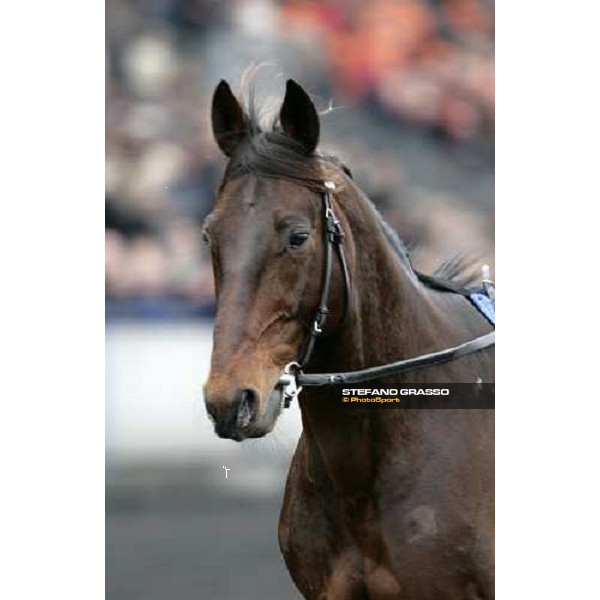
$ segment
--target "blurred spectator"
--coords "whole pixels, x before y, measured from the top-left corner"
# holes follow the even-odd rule
[[[444,146],[446,154],[480,162],[490,155],[494,133],[494,8],[492,0],[226,0],[107,0],[106,171],[106,291],[108,303],[138,301],[155,315],[172,314],[173,302],[202,312],[214,302],[209,258],[200,241],[199,226],[212,204],[224,162],[212,140],[209,122],[209,102],[215,82],[255,60],[275,60],[306,76],[302,79],[324,109],[330,97],[336,106],[353,106],[344,118],[376,119],[389,134],[383,141],[368,122],[359,139],[332,128],[328,142],[341,150],[341,158],[349,163],[358,181],[394,225],[405,235],[418,233],[423,241],[425,264],[432,262],[440,237],[462,249],[460,231],[473,229],[480,233],[473,238],[485,246],[490,230],[489,217],[475,216],[462,199],[424,191],[427,198],[416,203],[407,200],[416,194],[405,175],[390,131],[414,131]]]

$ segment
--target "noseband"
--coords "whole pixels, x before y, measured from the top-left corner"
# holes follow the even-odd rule
[[[324,181],[325,190],[322,194],[323,204],[323,240],[325,257],[324,262],[320,300],[305,342],[301,358],[298,362],[291,362],[286,366],[277,386],[282,388],[284,408],[288,408],[292,400],[298,396],[304,386],[319,386],[361,382],[404,373],[453,361],[461,357],[481,351],[495,345],[495,330],[489,333],[455,347],[358,371],[338,373],[306,374],[302,371],[310,360],[317,338],[323,335],[323,330],[329,313],[328,302],[331,284],[334,250],[338,257],[343,275],[345,288],[344,303],[340,324],[344,323],[347,314],[350,297],[350,278],[343,246],[344,234],[342,227],[333,210],[332,193],[336,184],[332,181]],[[495,299],[494,284],[489,278],[487,267],[484,267],[483,290],[493,305]]]

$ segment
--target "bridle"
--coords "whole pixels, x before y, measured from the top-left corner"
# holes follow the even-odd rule
[[[351,372],[312,374],[308,374],[303,372],[311,357],[317,339],[324,335],[324,327],[329,313],[328,302],[331,285],[334,251],[338,258],[342,272],[345,286],[344,305],[340,324],[344,323],[347,314],[350,297],[350,278],[343,247],[344,233],[340,222],[337,218],[333,209],[332,194],[336,187],[334,181],[325,181],[322,194],[323,206],[323,227],[324,261],[320,299],[305,342],[299,361],[288,363],[276,386],[282,388],[283,407],[288,408],[292,400],[298,396],[304,386],[314,387],[367,381],[393,375],[397,375],[436,365],[444,364],[491,347],[495,345],[495,330],[460,345],[435,352],[393,362],[387,364]],[[483,285],[488,297],[494,303],[494,286],[488,275],[483,277]]]
[[[343,247],[344,234],[341,225],[334,212],[332,202],[332,193],[335,188],[334,181],[324,181],[325,190],[322,194],[323,206],[323,242],[325,255],[320,300],[305,343],[301,358],[298,362],[299,368],[304,368],[308,363],[312,354],[317,338],[323,335],[323,330],[329,313],[328,302],[331,284],[334,250],[339,260],[344,279],[345,292],[344,297],[344,306],[340,323],[344,323],[348,308],[350,293],[350,281],[348,268]]]

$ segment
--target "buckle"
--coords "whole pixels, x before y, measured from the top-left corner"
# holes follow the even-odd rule
[[[325,212],[326,222],[326,226],[327,232],[330,242],[339,245],[344,239],[345,235],[341,227],[341,223],[336,217],[334,212],[332,208],[328,207]]]
[[[320,307],[317,309],[317,313],[313,322],[313,329],[314,333],[319,335],[323,333],[323,327],[325,324],[329,310],[325,307]]]
[[[494,282],[490,278],[490,269],[488,264],[482,266],[482,284],[485,291],[494,306],[495,304],[495,286]]]
[[[283,408],[289,408],[291,401],[298,397],[303,388],[297,385],[296,375],[301,369],[300,365],[296,362],[289,362],[284,368],[284,370],[278,381],[278,386],[282,387],[282,400]]]

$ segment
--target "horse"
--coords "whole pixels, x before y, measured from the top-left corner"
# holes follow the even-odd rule
[[[345,266],[338,259],[331,266],[326,319],[306,368],[327,373],[361,369],[463,343],[491,331],[492,326],[459,291],[458,273],[439,272],[426,277],[414,269],[405,246],[354,181],[349,170],[337,159],[317,153],[321,120],[311,98],[298,83],[289,79],[277,118],[270,124],[261,123],[254,93],[246,101],[236,98],[227,82],[221,80],[212,97],[213,138],[228,160],[212,211],[202,227],[212,256],[217,303],[211,367],[204,391],[206,409],[218,436],[238,441],[268,435],[282,410],[282,391],[278,384],[283,368],[301,355],[321,297],[326,246],[323,242],[322,196],[327,193],[344,234]],[[288,473],[278,531],[280,550],[296,587],[306,599],[482,600],[494,598],[494,411],[482,409],[424,409],[368,410],[353,406],[341,411],[339,386],[307,387],[298,398],[303,428]],[[378,388],[410,384],[494,381],[494,352],[492,348],[447,363],[380,380]]]

